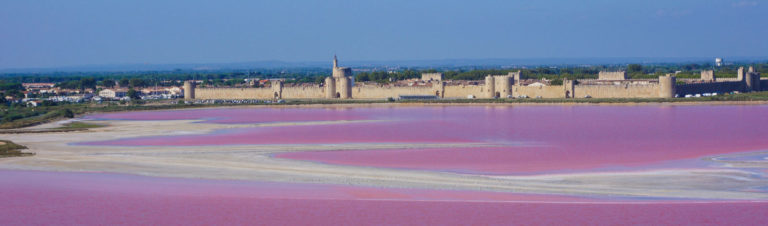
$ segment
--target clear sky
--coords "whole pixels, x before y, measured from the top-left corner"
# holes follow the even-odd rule
[[[18,68],[113,64],[225,63],[270,60],[297,61],[314,61],[329,60],[334,53],[347,60],[419,60],[442,59],[533,58],[610,57],[669,57],[768,56],[768,0],[648,0],[626,1],[607,0],[561,1],[548,0],[526,1],[501,0],[497,1],[409,0],[323,0],[235,1],[157,0],[1,0],[0,5],[0,68]]]

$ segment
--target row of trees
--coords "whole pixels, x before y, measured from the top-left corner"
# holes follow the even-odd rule
[[[326,68],[291,68],[289,69],[258,69],[255,71],[232,71],[228,70],[216,71],[172,70],[174,71],[145,71],[135,72],[131,71],[119,72],[56,72],[40,74],[38,73],[10,73],[0,74],[0,80],[23,83],[44,82],[58,83],[86,78],[93,78],[97,81],[101,81],[107,79],[111,79],[115,81],[136,78],[148,81],[151,85],[158,81],[211,80],[220,79],[224,80],[233,79],[256,78],[302,78],[308,76],[318,76],[327,74],[331,71]]]
[[[128,78],[123,78],[117,81],[110,78],[107,78],[97,82],[94,78],[82,78],[78,80],[65,81],[57,84],[58,87],[68,89],[79,89],[81,90],[90,88],[91,89],[95,89],[97,85],[102,86],[109,88],[112,88],[117,86],[124,87],[135,88],[151,86],[152,84],[148,81],[144,79],[136,78],[126,79]]]
[[[16,98],[23,98],[24,96],[23,92],[22,92],[24,89],[21,83],[11,82],[6,82],[2,80],[0,80],[0,103],[5,103],[5,98],[6,96],[10,96]]]
[[[388,72],[384,71],[364,72],[357,73],[355,76],[355,81],[362,81],[360,82],[369,81],[373,81],[381,83],[389,83],[391,79],[391,81],[403,80],[415,78],[420,78],[421,72],[413,70],[404,70],[406,71]]]

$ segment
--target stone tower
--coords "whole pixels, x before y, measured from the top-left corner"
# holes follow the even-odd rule
[[[493,98],[495,95],[495,80],[493,76],[491,75],[487,75],[485,78],[485,97],[488,98]]]
[[[564,90],[565,94],[565,98],[575,98],[575,80],[565,79],[563,81]]]
[[[442,98],[444,97],[445,89],[445,82],[441,81],[434,81],[436,82],[432,82],[432,91],[438,98]]]
[[[185,81],[183,85],[184,93],[184,98],[188,100],[195,99],[195,85],[194,81]]]
[[[283,81],[279,80],[273,80],[271,83],[271,87],[273,94],[274,99],[282,99]]]
[[[336,82],[334,78],[332,77],[326,77],[325,82],[325,97],[329,99],[331,99],[336,98]]]
[[[713,70],[703,70],[700,72],[701,80],[706,81],[712,82],[716,81],[716,78]]]
[[[744,79],[742,80],[745,84],[745,91],[760,91],[762,90],[760,78],[760,73],[756,72],[753,66],[750,66],[748,70],[744,75]]]
[[[521,71],[519,70],[516,72],[510,72],[509,71],[508,76],[512,77],[513,80],[512,81],[513,85],[518,85],[520,84],[521,76]]]
[[[339,67],[337,58],[334,54],[333,66],[332,77],[337,78],[343,77],[352,76],[352,72],[351,68],[345,67]]]
[[[755,72],[747,72],[745,75],[745,79],[744,79],[746,91],[750,92],[753,91],[759,91],[761,90],[760,83],[760,74]]]
[[[332,76],[327,78],[326,79],[326,98],[336,98],[347,99],[352,98],[352,88],[354,83],[354,79],[349,76],[352,76],[352,72],[351,68],[345,67],[339,67],[338,60],[335,54],[334,56],[333,63]]]
[[[499,93],[499,97],[502,98],[506,98],[511,95],[512,95],[511,87],[512,81],[511,83],[512,77],[505,75],[501,75],[503,76],[494,76],[495,84],[496,82],[496,87],[494,87],[494,90]]]
[[[348,99],[352,98],[351,91],[351,80],[347,77],[341,77],[337,79],[337,91],[340,95],[339,94],[339,98],[344,99]]]
[[[671,74],[667,74],[666,76],[660,76],[659,79],[659,97],[662,98],[674,98],[676,93],[676,77]]]
[[[737,71],[737,80],[742,81],[744,81],[745,74],[744,69],[744,67],[739,67]]]

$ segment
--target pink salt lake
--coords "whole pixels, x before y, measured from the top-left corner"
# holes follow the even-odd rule
[[[388,189],[310,184],[295,184],[162,178],[102,173],[68,173],[0,170],[0,183],[5,191],[0,193],[0,224],[5,225],[553,225],[762,225],[768,220],[768,204],[759,202],[731,201],[708,202],[686,201],[647,201],[619,202],[592,200],[564,196],[546,195],[522,195],[507,193],[405,189]]]
[[[172,111],[142,112],[96,115],[90,118],[141,120],[206,119],[205,123],[252,123],[339,120],[381,120],[373,122],[355,122],[336,124],[233,129],[202,135],[146,137],[85,143],[89,145],[151,146],[280,144],[396,143],[441,143],[454,144],[482,142],[494,147],[379,150],[358,150],[281,153],[274,157],[346,165],[384,167],[496,174],[530,174],[540,172],[571,172],[583,170],[642,167],[662,164],[668,161],[692,159],[718,154],[764,150],[768,148],[768,139],[763,139],[768,130],[768,106],[731,106],[533,106],[511,107],[409,107],[387,108],[292,108],[270,109],[263,108],[217,109],[186,111],[182,114]]]
[[[351,120],[347,123],[230,129],[203,135],[144,137],[77,144],[73,145],[166,146],[278,144],[403,143],[444,143],[448,144],[487,143],[493,147],[366,150],[280,153],[273,157],[344,165],[502,175],[560,173],[618,169],[624,170],[673,167],[669,163],[684,162],[718,154],[766,150],[768,142],[764,137],[768,129],[768,106],[579,106],[463,107],[331,108],[247,108],[138,112],[97,115],[88,118],[114,120],[154,120],[201,119],[203,123],[259,123]],[[541,224],[614,225],[618,224],[675,225],[761,225],[768,221],[768,206],[765,202],[685,200],[672,201],[602,200],[593,198],[550,195],[526,195],[510,193],[378,188],[334,185],[250,182],[160,178],[100,173],[67,173],[20,171],[0,171],[0,183],[8,192],[0,192],[0,221],[5,225],[51,224],[64,225],[160,224],[167,225],[236,224],[338,225],[343,224],[413,225],[500,224]],[[683,167],[707,167],[693,164]]]

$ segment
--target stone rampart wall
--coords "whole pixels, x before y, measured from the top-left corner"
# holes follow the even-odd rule
[[[593,98],[659,98],[659,84],[624,84],[622,85],[575,85],[574,90],[574,98],[584,98],[588,95]]]
[[[572,95],[576,98],[583,98],[588,95],[593,98],[657,98],[660,94],[660,87],[658,83],[644,84],[598,85],[575,85]],[[396,98],[402,95],[438,95],[439,87],[420,86],[416,87],[404,86],[372,86],[361,85],[352,87],[352,99],[381,99],[390,97]],[[195,99],[275,99],[275,91],[271,88],[195,88]],[[675,85],[677,95],[709,93],[713,92],[724,93],[735,91],[746,92],[745,83],[740,81],[724,81],[722,82],[711,82]],[[511,88],[513,97],[525,95],[531,98],[539,96],[543,98],[564,98],[566,94],[565,86],[512,86]],[[443,98],[467,98],[470,94],[476,98],[486,98],[485,85],[447,85],[441,90]],[[306,86],[302,87],[282,87],[282,98],[289,99],[318,99],[327,98],[324,87],[318,86]],[[762,79],[760,87],[768,87],[768,79]]]
[[[716,80],[720,82],[725,81],[741,81],[741,79],[737,78],[721,78],[719,77],[715,79],[718,79]]]
[[[314,99],[325,98],[325,92],[324,87],[314,86],[306,86],[302,87],[283,87],[282,94],[282,98],[289,99]]]
[[[381,99],[390,97],[395,98],[399,97],[401,95],[436,95],[435,90],[431,87],[411,87],[407,86],[403,87],[389,86],[356,86],[352,88],[352,99]]]
[[[445,91],[444,98],[466,98],[470,95],[472,95],[476,98],[483,98],[484,90],[484,85],[446,85],[444,89]]]
[[[512,86],[513,93],[511,94],[515,97],[518,97],[522,95],[528,96],[530,98],[534,98],[539,96],[543,98],[565,98],[565,90],[563,86]],[[505,96],[501,98],[506,98]]]
[[[717,92],[718,93],[728,93],[734,91],[738,91],[743,92],[745,88],[745,83],[741,82],[711,82],[707,83],[700,83],[688,84],[676,85],[676,92],[679,96],[683,96],[687,94],[691,94],[693,95],[697,94]]]
[[[195,88],[195,99],[237,99],[274,99],[274,94],[271,88]]]

